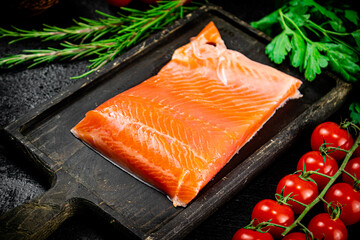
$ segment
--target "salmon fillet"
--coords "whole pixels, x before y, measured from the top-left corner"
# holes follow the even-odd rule
[[[106,157],[141,179],[167,194],[175,206],[185,206],[193,200],[200,191],[262,126],[287,99],[302,97],[298,89],[302,82],[297,79],[268,66],[253,61],[236,51],[227,49],[214,23],[210,22],[201,32],[188,43],[175,51],[170,62],[163,67],[158,74],[130,89],[117,95],[86,114],[85,118],[70,131],[77,137]]]

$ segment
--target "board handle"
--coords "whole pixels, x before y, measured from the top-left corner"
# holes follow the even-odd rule
[[[69,194],[69,190],[64,190],[65,185],[57,182],[54,186],[42,195],[7,212],[0,217],[0,239],[45,239],[62,224],[65,220],[74,215],[75,211],[75,204],[72,203],[72,199],[67,197]],[[75,186],[71,186],[72,189]]]

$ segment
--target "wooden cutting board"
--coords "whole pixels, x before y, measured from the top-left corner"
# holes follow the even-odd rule
[[[100,219],[113,226],[129,237],[144,239],[178,239],[183,237],[246,185],[254,177],[273,162],[294,140],[300,131],[313,126],[328,117],[340,107],[351,91],[351,85],[343,82],[330,74],[324,74],[314,83],[304,82],[300,90],[303,95],[301,99],[291,100],[270,119],[249,143],[245,145],[209,184],[203,189],[195,200],[185,208],[174,208],[171,202],[161,193],[140,182],[97,154],[78,140],[70,133],[70,129],[84,117],[85,113],[117,94],[140,83],[158,72],[170,59],[174,50],[187,43],[192,36],[196,36],[209,21],[214,21],[220,32],[228,48],[239,51],[252,59],[275,67],[282,71],[301,79],[301,74],[286,65],[273,65],[264,54],[264,48],[270,39],[262,33],[216,6],[208,5],[182,19],[163,31],[151,37],[126,53],[91,77],[78,80],[74,85],[51,100],[33,110],[4,129],[11,143],[27,155],[34,165],[48,176],[51,187],[46,193],[4,214],[0,219],[0,239],[44,239],[55,230],[67,219],[81,211],[92,211]]]

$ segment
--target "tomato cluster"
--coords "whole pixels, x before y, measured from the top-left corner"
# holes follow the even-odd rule
[[[247,226],[238,230],[233,236],[233,240],[258,240],[263,239],[304,240],[310,239],[325,240],[347,240],[347,226],[360,222],[360,182],[357,178],[360,174],[360,146],[355,150],[350,161],[346,160],[341,164],[354,143],[352,135],[346,130],[334,122],[325,122],[318,125],[312,133],[310,142],[312,150],[304,154],[298,161],[295,173],[284,176],[278,183],[275,196],[276,200],[264,199],[257,203],[253,209],[251,219],[251,223]],[[285,236],[282,235],[287,227],[292,226],[289,230],[293,229],[294,224],[299,227],[299,223],[302,218],[298,219],[294,218],[308,213],[311,208],[320,201],[324,202],[324,212],[316,215],[311,218],[306,228],[300,227],[305,232],[291,232]],[[341,175],[342,182],[336,179]]]
[[[133,1],[131,0],[106,0],[109,5],[116,7],[124,7],[128,5]],[[148,4],[154,5],[152,4],[156,4],[161,0],[141,0],[141,2]],[[186,4],[187,4],[191,2],[191,0],[187,0],[183,3]]]

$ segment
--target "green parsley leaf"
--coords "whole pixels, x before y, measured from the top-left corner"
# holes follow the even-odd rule
[[[360,66],[356,63],[359,61],[359,57],[347,47],[341,44],[327,43],[322,44],[325,53],[329,60],[329,65],[331,69],[335,72],[339,73],[345,80],[350,81],[356,81],[359,76]]]
[[[328,63],[328,58],[320,53],[318,46],[315,42],[314,44],[308,44],[306,45],[305,58],[304,65],[305,73],[305,78],[310,81],[314,80],[317,74],[321,74],[321,68],[323,68],[327,67]]]
[[[290,56],[291,65],[295,67],[300,67],[300,71],[302,68],[302,64],[304,60],[305,52],[305,42],[301,35],[300,35],[295,32],[293,32],[291,40],[291,44],[292,50]]]
[[[356,43],[358,48],[360,48],[360,29],[359,29],[355,31],[351,33],[351,34],[355,40]]]
[[[272,25],[278,23],[279,12],[277,10],[257,21],[253,22],[250,23],[251,26],[260,30],[269,35],[273,34],[272,33]]]
[[[286,13],[284,14],[288,17],[299,27],[303,26],[310,17],[310,14],[306,14],[308,10],[308,7],[306,6],[299,5],[291,9],[293,10]]]
[[[289,36],[289,32],[285,29],[283,32],[278,35],[266,46],[265,51],[265,52],[272,61],[278,64],[282,63],[282,62],[291,49],[291,46]]]
[[[345,32],[346,30],[343,24],[343,22],[334,12],[330,11],[324,7],[312,0],[303,0],[304,4],[305,4],[311,7],[311,13],[318,13],[331,20],[331,21],[327,22],[330,24],[334,31],[341,32]]]
[[[346,19],[353,23],[357,26],[359,21],[359,17],[356,11],[347,9],[348,10],[344,10],[344,15]]]
[[[350,117],[353,123],[358,124],[360,124],[360,103],[358,102],[353,102],[349,107],[350,113]]]

